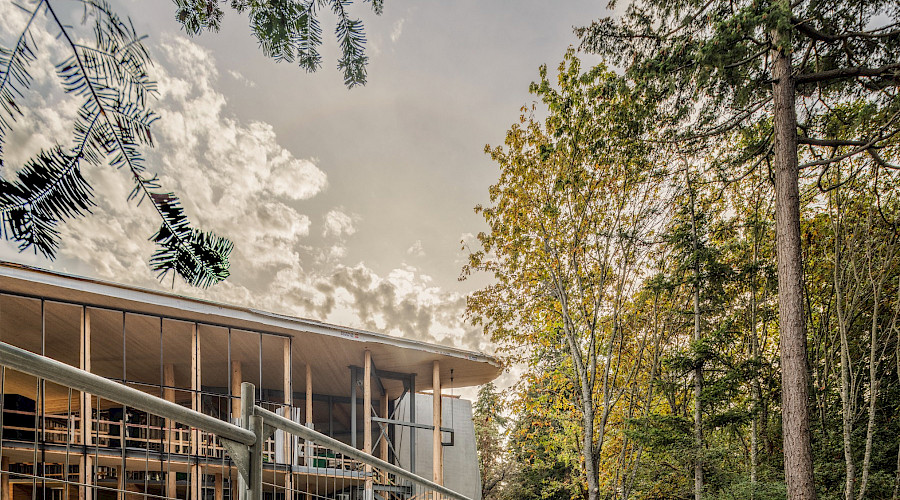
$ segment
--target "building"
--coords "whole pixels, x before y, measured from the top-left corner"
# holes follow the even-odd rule
[[[500,373],[499,361],[487,355],[333,325],[40,270],[16,264],[0,263],[0,341],[38,353],[227,421],[239,416],[240,382],[254,383],[258,404],[468,496],[481,498],[470,403],[447,395],[436,399],[419,391],[455,389],[487,383]],[[171,498],[222,500],[235,498],[236,470],[215,436],[8,369],[2,368],[2,417],[0,490],[3,500],[49,499],[56,500]],[[359,463],[278,432],[266,443],[264,493],[267,499],[312,498],[355,498],[361,479]],[[384,482],[379,498],[404,498],[403,492]],[[422,418],[423,403],[432,407],[427,419]]]

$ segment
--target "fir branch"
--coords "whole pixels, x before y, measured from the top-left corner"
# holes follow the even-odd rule
[[[311,73],[317,71],[321,66],[322,59],[317,49],[322,45],[322,34],[321,27],[316,16],[315,8],[317,4],[317,0],[309,0],[300,14],[297,24],[299,28],[295,36],[294,42],[297,47],[297,57],[300,67]]]
[[[364,52],[365,35],[361,20],[350,18],[346,8],[350,4],[349,0],[331,0],[332,10],[338,17],[335,33],[342,50],[342,56],[338,62],[338,68],[344,72],[344,83],[349,88],[366,83],[366,71],[365,67],[368,59]]]
[[[381,15],[383,12],[383,0],[366,0],[364,1],[369,2],[372,4],[373,12],[377,15]]]
[[[865,67],[859,66],[838,68],[812,73],[801,74],[796,76],[795,80],[798,85],[802,84],[822,82],[857,77],[887,77],[896,80],[900,79],[900,63],[888,64],[879,67]]]
[[[175,0],[177,9],[175,18],[184,26],[186,32],[191,35],[198,34],[205,29],[215,31],[219,30],[222,18],[224,14],[217,0]]]
[[[14,98],[31,84],[26,65],[35,59],[28,32],[36,15],[44,8],[59,30],[60,38],[71,48],[71,55],[57,65],[56,72],[66,93],[85,98],[75,120],[75,145],[67,152],[60,147],[40,153],[26,163],[14,183],[0,178],[0,229],[6,238],[18,240],[20,251],[32,247],[50,259],[55,257],[59,244],[58,222],[90,213],[93,204],[91,187],[81,175],[81,161],[99,165],[108,159],[109,166],[128,169],[135,183],[128,200],[149,198],[162,222],[159,231],[151,238],[158,246],[150,265],[162,278],[170,271],[178,272],[190,285],[207,287],[229,277],[228,258],[233,246],[229,240],[191,228],[178,199],[170,193],[159,193],[160,184],[157,176],[148,176],[139,147],[153,144],[151,125],[159,117],[145,106],[148,95],[156,94],[156,87],[146,71],[150,58],[131,22],[123,22],[103,0],[81,0],[95,17],[94,31],[96,46],[76,43],[48,0],[41,0],[32,12],[14,50],[0,50],[0,63],[5,68],[0,79],[0,97],[6,115],[13,118],[22,114]],[[5,116],[0,116],[0,133],[8,130],[10,125]]]
[[[40,0],[33,10],[15,45],[12,50],[0,46],[0,85],[0,104],[4,113],[0,115],[0,166],[2,166],[2,149],[6,133],[12,128],[10,121],[15,121],[17,116],[22,116],[22,112],[16,101],[16,96],[22,97],[23,90],[30,88],[32,78],[27,70],[28,65],[36,59],[36,55],[29,45],[30,29],[37,15],[45,0]]]
[[[141,135],[119,125],[125,125],[126,121],[118,120],[114,123],[111,116],[126,117],[129,113],[116,113],[116,109],[109,107],[109,91],[91,79],[80,54],[68,32],[60,21],[53,7],[48,3],[47,8],[73,52],[73,57],[65,64],[62,72],[65,76],[64,83],[74,92],[91,96],[98,108],[105,125],[104,132],[106,148],[117,152],[110,163],[117,168],[128,167],[136,184],[128,198],[149,198],[162,221],[161,229],[151,239],[157,242],[161,247],[151,260],[151,266],[164,276],[171,268],[194,286],[208,286],[228,277],[228,258],[231,246],[218,243],[216,248],[202,249],[202,242],[217,242],[214,238],[200,239],[194,238],[177,200],[173,195],[156,193],[152,190],[158,188],[157,178],[146,179],[142,174],[145,170],[142,157],[132,139]],[[173,253],[177,260],[156,259],[160,254]],[[104,3],[91,1],[90,3],[106,8]],[[112,19],[111,24],[121,24]],[[205,262],[204,258],[214,259]],[[145,135],[149,140],[149,131]],[[161,265],[170,266],[162,269]]]
[[[17,182],[0,181],[0,220],[6,237],[19,241],[19,252],[32,247],[48,258],[55,256],[59,243],[58,222],[67,218],[74,218],[89,213],[94,205],[92,189],[82,175],[79,166],[81,155],[77,152],[67,153],[58,147],[49,151],[42,151],[34,158],[28,161],[20,173]]]

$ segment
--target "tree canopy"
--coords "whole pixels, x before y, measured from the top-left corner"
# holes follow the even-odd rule
[[[480,270],[491,272],[497,283],[473,294],[468,302],[471,315],[515,359],[534,363],[553,352],[561,352],[574,392],[578,416],[582,419],[581,436],[589,498],[599,498],[598,467],[605,440],[606,422],[629,374],[626,361],[641,348],[641,340],[624,337],[621,323],[626,295],[640,282],[639,270],[657,219],[661,172],[648,159],[646,145],[641,139],[647,114],[644,100],[637,98],[626,82],[601,65],[582,73],[580,62],[571,50],[559,68],[558,88],[551,83],[543,66],[540,82],[530,87],[548,109],[547,119],[539,120],[525,110],[519,122],[508,132],[504,147],[486,149],[501,168],[500,181],[491,188],[491,206],[477,208],[490,227],[490,232],[477,235],[483,249],[474,253],[464,273]]]
[[[803,291],[799,180],[801,172],[816,169],[820,180],[827,178],[830,169],[845,165],[895,168],[884,158],[896,156],[900,99],[897,94],[900,72],[896,57],[900,42],[900,10],[895,2],[876,0],[746,0],[742,1],[642,0],[631,3],[621,19],[605,18],[575,31],[582,39],[582,47],[623,65],[630,79],[660,95],[666,103],[671,138],[694,151],[705,148],[719,154],[710,164],[728,167],[718,169],[728,181],[764,164],[773,169],[775,197],[785,457],[790,498],[815,498],[809,428],[806,317]],[[743,140],[738,148],[716,148],[724,134],[738,134]]]
[[[319,19],[319,10],[329,8],[337,18],[334,34],[342,52],[336,66],[343,72],[345,85],[349,88],[366,84],[366,67],[368,59],[365,53],[365,31],[361,21],[351,16],[351,0],[278,0],[274,1],[258,0],[231,0],[231,7],[239,13],[247,13],[253,34],[264,54],[278,61],[297,62],[299,66],[309,72],[314,72],[321,67],[322,59],[319,50],[322,43],[322,29]],[[176,18],[190,36],[206,31],[218,31],[225,14],[220,0],[174,0],[176,5]],[[383,12],[383,0],[365,0],[377,15]]]
[[[900,211],[897,196],[900,10],[895,1],[739,1],[647,0],[631,2],[623,14],[576,29],[584,49],[625,70],[618,82],[632,100],[617,116],[599,109],[609,103],[593,68],[571,72],[570,53],[560,71],[559,92],[543,95],[549,86],[544,69],[536,89],[548,117],[543,124],[527,112],[508,132],[506,147],[488,150],[501,170],[488,207],[477,207],[490,225],[466,270],[491,272],[496,282],[472,295],[468,309],[499,344],[499,350],[527,367],[521,385],[508,392],[513,419],[510,446],[513,475],[525,475],[517,487],[504,488],[498,498],[566,497],[573,498],[897,498],[900,493],[900,434],[890,420],[895,411],[899,372],[896,239]],[[627,186],[629,166],[639,159],[654,176],[654,208],[647,231],[610,230],[604,223],[622,206],[605,185]],[[598,373],[613,365],[612,399],[595,385],[598,420],[587,419],[577,358],[590,359],[591,339],[620,339],[611,351],[599,352]],[[586,259],[600,240],[638,237],[642,244],[638,261]],[[595,323],[576,317],[583,355],[568,346],[565,309],[598,303]],[[603,184],[559,184],[559,168],[589,164],[604,176]],[[568,191],[597,189],[596,210],[554,211],[569,199]],[[567,130],[599,131],[604,140],[573,148]],[[635,155],[610,154],[610,146],[628,144],[617,131],[627,129]],[[575,268],[585,277],[563,282],[590,285],[559,290],[552,276],[576,276]],[[598,294],[600,278],[614,279],[626,271],[633,277]],[[596,88],[580,102],[569,81]],[[599,450],[586,447],[585,435],[603,436]],[[591,337],[581,324],[599,326],[597,337]],[[631,193],[623,199],[634,204],[645,198]],[[577,452],[581,460],[554,460]]]

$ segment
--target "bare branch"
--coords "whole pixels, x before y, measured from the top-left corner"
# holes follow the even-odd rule
[[[793,16],[791,20],[799,32],[810,38],[830,44],[853,38],[888,38],[900,36],[900,30],[882,32],[886,29],[897,24],[896,22],[892,25],[868,31],[849,32],[838,34],[833,34],[824,32],[813,27],[808,24],[808,20],[801,20]]]
[[[840,68],[813,73],[801,74],[796,76],[795,80],[797,84],[813,83],[847,78],[862,77],[898,76],[900,72],[900,63],[894,63],[875,68],[861,66]]]
[[[900,165],[890,163],[883,159],[875,148],[871,148],[866,151],[872,158],[876,164],[882,167],[894,170],[900,170]]]
[[[763,55],[770,50],[770,48],[767,43],[762,49],[755,53],[740,61],[724,66],[725,69],[732,69],[743,65],[753,61],[760,56]]]
[[[868,141],[858,140],[847,140],[825,139],[819,139],[801,136],[798,139],[798,144],[827,147],[856,146],[864,146],[868,144]]]

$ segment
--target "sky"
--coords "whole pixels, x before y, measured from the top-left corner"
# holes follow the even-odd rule
[[[188,38],[174,19],[175,3],[164,1],[110,0],[115,10],[131,17],[154,61],[151,71],[159,86],[159,99],[151,105],[161,117],[154,125],[155,148],[147,151],[148,170],[159,174],[164,187],[180,195],[194,226],[234,240],[230,279],[206,291],[176,281],[159,282],[147,264],[154,247],[147,239],[160,224],[148,204],[138,206],[125,200],[132,186],[127,175],[110,167],[85,169],[98,205],[93,215],[64,224],[61,249],[55,261],[17,250],[14,242],[0,242],[0,259],[53,270],[490,353],[494,350],[487,337],[465,320],[465,296],[490,281],[488,276],[458,281],[467,253],[462,243],[475,244],[474,235],[487,228],[473,207],[488,203],[488,189],[500,172],[483,151],[486,144],[499,145],[522,108],[535,100],[527,91],[541,64],[556,68],[568,47],[578,43],[571,29],[607,15],[604,2],[527,0],[386,0],[382,16],[374,16],[368,3],[354,2],[350,10],[364,21],[367,36],[368,84],[348,91],[336,66],[338,53],[333,34],[334,18],[323,14],[323,68],[311,75],[291,63],[277,63],[263,56],[250,32],[246,17],[227,8],[221,31]],[[32,31],[39,49],[32,91],[26,97],[27,115],[7,137],[2,175],[9,176],[41,147],[71,143],[71,123],[78,103],[62,94],[52,68],[65,54],[48,23],[39,20]],[[0,0],[0,45],[12,47],[27,17],[8,0]],[[70,8],[72,26],[87,34]],[[71,0],[52,0],[54,5],[71,5]]]

